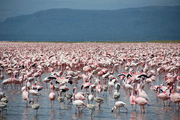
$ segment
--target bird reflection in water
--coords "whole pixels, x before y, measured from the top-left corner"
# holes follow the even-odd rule
[[[55,111],[56,110],[52,109],[50,111],[51,116],[50,117],[51,120],[54,119],[55,115]]]
[[[72,119],[83,119],[84,118],[84,114],[82,113],[78,113],[80,114],[74,114],[72,115]]]
[[[23,116],[22,120],[24,120],[28,119],[28,115],[29,113],[28,108],[25,108],[23,111]]]
[[[39,120],[38,115],[39,114],[37,114],[33,116],[31,120]]]
[[[136,111],[132,111],[131,114],[131,116],[130,120],[138,119],[137,118],[137,112]]]
[[[127,118],[128,113],[126,112],[120,112],[122,113],[117,112],[115,113],[113,113],[115,117],[119,119],[123,119]]]

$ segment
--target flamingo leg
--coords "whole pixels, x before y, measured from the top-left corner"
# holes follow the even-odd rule
[[[143,105],[143,113],[145,113],[145,109]]]
[[[128,110],[125,106],[124,108],[125,108],[127,113]]]
[[[59,109],[61,109],[60,104],[59,102]]]
[[[133,111],[133,105],[131,105],[132,109]]]
[[[78,108],[78,114],[79,112],[79,106]]]
[[[91,113],[91,116],[95,110],[95,108],[94,108]]]
[[[175,111],[176,109],[176,103],[174,103],[175,105]]]
[[[165,103],[163,99],[163,104],[165,108]]]
[[[142,113],[142,109],[140,105],[141,114]]]
[[[180,107],[179,101],[178,103],[178,107],[176,111],[179,111]]]
[[[28,101],[26,99],[26,107],[28,107]]]
[[[51,102],[51,109],[52,107],[52,100]]]
[[[77,114],[77,107],[75,110],[75,114]]]
[[[84,105],[86,107],[82,108],[81,112],[88,106]]]

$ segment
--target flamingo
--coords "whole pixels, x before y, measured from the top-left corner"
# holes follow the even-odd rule
[[[100,108],[101,104],[104,103],[104,99],[100,97],[94,97],[95,102],[98,104],[99,110]]]
[[[94,90],[91,85],[90,87],[91,92],[88,96],[88,103],[89,101],[93,102],[94,98]]]
[[[87,107],[83,101],[81,100],[75,100],[75,94],[73,99],[73,97],[70,99],[74,100],[72,101],[74,106],[76,106],[76,108],[78,111],[79,114],[79,108],[84,106],[85,107],[81,109],[81,113],[83,110],[84,109]],[[77,113],[75,110],[75,115]]]
[[[1,84],[4,88],[4,85],[7,85],[12,83],[11,78],[9,78],[4,80],[1,82]]]
[[[108,86],[107,85],[103,85],[103,91],[106,92],[106,96],[107,96]],[[104,92],[104,94],[103,97],[105,94]]]
[[[92,104],[87,104],[87,107],[90,111],[91,109],[91,117],[94,111],[95,111],[96,105]]]
[[[179,93],[180,91],[180,84],[179,86],[180,80],[180,76],[178,76],[177,79],[176,89]]]
[[[131,84],[127,83],[127,79],[125,80],[123,80],[125,90],[127,91],[128,89],[130,95],[130,90],[134,89],[133,88],[133,86]]]
[[[170,93],[170,98],[172,102],[177,103],[178,103],[178,109],[175,111],[179,111],[180,107],[180,103],[179,105],[180,101],[180,94],[176,92],[175,91],[175,84],[173,84],[172,88],[173,87],[171,95]]]
[[[139,97],[143,97],[144,98],[148,101],[150,100],[148,96],[144,90],[142,90],[142,83],[141,81],[138,91],[139,93]]]
[[[7,113],[7,109],[4,108],[6,108],[8,104],[5,102],[0,102],[0,106],[1,112],[5,110],[6,110]]]
[[[39,79],[40,78],[42,74],[42,72],[43,71],[39,70],[35,73],[34,73],[33,77],[35,77],[36,79],[36,82],[38,77]]]
[[[71,99],[73,95],[72,93],[65,93],[65,98],[66,96],[67,100],[70,100],[68,104],[71,102],[72,102]]]
[[[75,87],[74,86],[73,91],[75,100],[86,100],[86,99],[82,93],[81,92],[75,93],[77,92],[77,88]]]
[[[130,97],[130,103],[132,107],[132,111],[133,109],[133,105],[136,105],[135,100],[136,99],[135,94],[135,83],[133,83],[133,87]]]
[[[29,99],[29,92],[27,90],[27,79],[26,82],[25,89],[22,93],[22,96],[23,98],[26,102],[26,108],[28,106],[27,102]]]
[[[60,103],[64,102],[64,97],[62,95],[62,90],[60,90],[60,93],[58,98],[59,104],[59,109],[60,107]]]
[[[115,89],[113,96],[113,97],[117,102],[120,97],[120,94],[117,89],[116,91]]]
[[[81,89],[84,88],[84,91],[88,91],[86,90],[94,83],[89,82],[91,81],[87,82],[86,83],[85,79],[83,79],[83,83],[81,87]]]
[[[37,81],[36,80],[34,85],[32,85],[32,89],[34,90],[41,91],[43,88],[43,86],[39,85],[37,85]]]
[[[0,99],[4,97],[5,96],[5,92],[3,92],[1,91],[0,94]],[[1,90],[1,88],[0,89]]]
[[[160,93],[161,88],[160,90],[161,86],[160,86],[156,89],[158,89],[157,96],[159,98],[163,100],[163,104],[165,108],[165,102],[164,101],[169,99],[171,97],[166,94],[167,93],[162,92],[164,93]]]
[[[125,106],[127,104],[122,101],[118,101],[114,104],[116,105],[112,108],[111,112],[112,112],[117,109],[119,110],[119,114],[120,112],[120,108],[122,107],[126,109],[126,113],[128,110]]]
[[[100,85],[100,80],[98,80],[98,83],[96,87],[96,91],[100,97],[100,93],[101,93],[103,89],[101,83]]]
[[[46,88],[48,88],[47,83],[48,83],[54,79],[56,79],[56,77],[53,77],[49,76],[51,77],[46,77],[43,79],[43,83],[46,83]]]
[[[64,93],[68,91],[70,89],[65,85],[61,86],[60,85],[59,90],[60,90]]]
[[[0,99],[2,102],[8,103],[9,101],[8,97],[5,96]]]
[[[38,99],[41,94],[41,92],[40,94],[37,90],[31,89],[30,88],[29,92],[33,97],[33,102],[34,100],[34,96],[38,96],[37,100],[38,102]]]
[[[89,98],[90,98],[88,94],[87,98],[88,102],[87,107],[90,111],[91,109],[91,117],[93,113],[95,111],[96,105],[92,104],[89,104]]]
[[[121,87],[120,84],[121,83],[117,83],[115,84],[115,88],[118,92],[119,91]]]
[[[40,104],[39,103],[35,103],[33,102],[35,101],[31,100],[30,99],[29,104],[31,103],[31,107],[35,110],[36,110],[36,114],[37,114],[39,107],[40,109]]]
[[[109,80],[108,85],[110,88],[109,93],[113,93],[112,92],[114,86],[114,82],[111,80]]]
[[[141,112],[142,113],[142,109],[143,109],[143,113],[145,113],[145,110],[144,107],[146,104],[150,103],[144,98],[143,97],[139,97],[139,90],[134,103],[135,102],[137,104],[140,106]],[[143,107],[143,108],[142,108]]]
[[[53,84],[51,82],[52,87],[51,88],[52,92],[50,92],[49,97],[49,98],[51,102],[51,108],[54,107],[54,102],[53,101],[55,100],[56,96],[54,90],[55,89]]]

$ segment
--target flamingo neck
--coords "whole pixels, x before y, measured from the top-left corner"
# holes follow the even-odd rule
[[[139,91],[137,91],[137,95],[136,98],[140,97],[139,96]]]
[[[158,88],[157,96],[158,96],[160,92],[160,88]]]
[[[74,92],[74,97],[75,97],[77,90],[76,88]]]
[[[132,96],[133,95],[135,95],[135,84],[133,84]]]
[[[55,88],[54,85],[52,85],[52,91],[53,93]]]
[[[173,85],[172,94],[176,93],[175,92],[175,85]]]
[[[27,82],[26,80],[25,91],[27,91]]]

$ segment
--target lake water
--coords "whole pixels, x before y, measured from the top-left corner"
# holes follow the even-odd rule
[[[140,111],[140,107],[137,105],[136,111],[131,109],[131,106],[129,102],[129,97],[128,92],[126,92],[121,86],[120,93],[120,100],[126,103],[126,108],[128,108],[128,112],[123,108],[122,107],[119,114],[118,110],[111,113],[111,110],[115,103],[115,101],[112,96],[114,95],[107,93],[107,97],[104,97],[105,100],[100,109],[97,107],[92,116],[90,111],[88,108],[84,109],[82,113],[75,114],[75,110],[76,108],[72,104],[68,105],[66,102],[65,104],[61,103],[60,107],[61,107],[59,110],[59,103],[57,99],[55,100],[53,109],[52,107],[51,109],[51,103],[48,96],[51,91],[50,89],[44,89],[40,91],[41,95],[38,102],[41,106],[36,115],[36,111],[32,109],[30,105],[26,108],[25,102],[22,98],[22,92],[19,90],[12,90],[11,91],[10,86],[8,90],[3,90],[8,98],[9,98],[9,101],[7,109],[7,114],[5,111],[4,113],[0,115],[0,119],[3,120],[51,120],[56,119],[65,120],[71,120],[75,119],[84,120],[88,120],[92,119],[97,120],[121,119],[134,120],[165,120],[163,119],[170,120],[176,120],[180,119],[180,112],[176,112],[174,103],[171,103],[170,106],[163,107],[163,104],[161,100],[156,101],[156,95],[150,88],[150,84],[145,84],[145,89],[144,89],[147,93],[150,99],[149,106],[146,105],[145,108],[146,113],[141,113]],[[156,81],[152,84],[157,84],[161,83],[162,80],[161,76],[157,76]],[[72,91],[72,88],[74,85],[67,84],[70,89],[69,92]],[[50,75],[48,74],[42,74],[44,75],[40,78],[42,79]],[[5,79],[9,76],[5,76],[5,78],[3,79]],[[77,85],[79,86],[82,84],[80,83]],[[103,93],[102,91],[101,95],[101,97]],[[118,74],[117,72],[115,76]],[[79,92],[80,88],[78,88]],[[32,96],[29,97],[32,98]],[[94,104],[96,104],[95,101]]]

